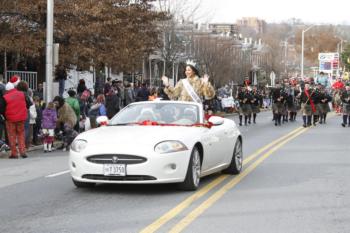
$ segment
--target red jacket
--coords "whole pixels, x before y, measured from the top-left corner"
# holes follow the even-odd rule
[[[14,89],[10,90],[3,96],[6,104],[5,117],[7,121],[14,122],[25,121],[27,118],[27,107],[25,95],[23,92],[17,90],[17,89]]]
[[[333,83],[332,88],[335,89],[343,89],[345,87],[344,83],[340,81],[335,81],[337,82]]]

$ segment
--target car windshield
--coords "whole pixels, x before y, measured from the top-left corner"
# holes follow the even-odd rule
[[[186,125],[186,126],[195,124],[200,123],[199,110],[198,106],[193,104],[176,103],[156,102],[146,102],[148,103],[136,104],[131,104],[125,108],[114,117],[110,120],[109,125],[122,125],[135,123],[139,123],[147,121],[155,122],[158,124],[167,124],[182,125]]]

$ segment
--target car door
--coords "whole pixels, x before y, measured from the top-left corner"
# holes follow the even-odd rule
[[[221,144],[220,142],[220,146],[222,149],[222,157],[221,164],[229,163],[231,161],[233,153],[235,142],[236,141],[238,136],[238,132],[235,126],[229,120],[225,120],[224,124],[222,125],[221,126],[223,131],[222,138],[220,138]]]
[[[223,146],[224,144],[222,140],[224,133],[224,131],[222,127],[218,126],[214,126],[209,129],[205,129],[203,133],[202,139],[202,143],[204,148],[204,157],[202,165],[202,171],[204,172],[211,169],[216,167],[222,163],[224,150]]]

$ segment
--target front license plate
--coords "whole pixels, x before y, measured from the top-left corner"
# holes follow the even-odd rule
[[[105,176],[126,176],[126,165],[124,164],[104,164],[103,167],[103,172]]]

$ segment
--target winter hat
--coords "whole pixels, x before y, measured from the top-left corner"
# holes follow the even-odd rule
[[[6,91],[7,91],[11,90],[15,88],[13,84],[14,83],[8,82],[5,87]]]
[[[11,82],[14,86],[15,88],[17,86],[20,81],[20,77],[16,75],[12,76],[10,79],[10,84]]]

